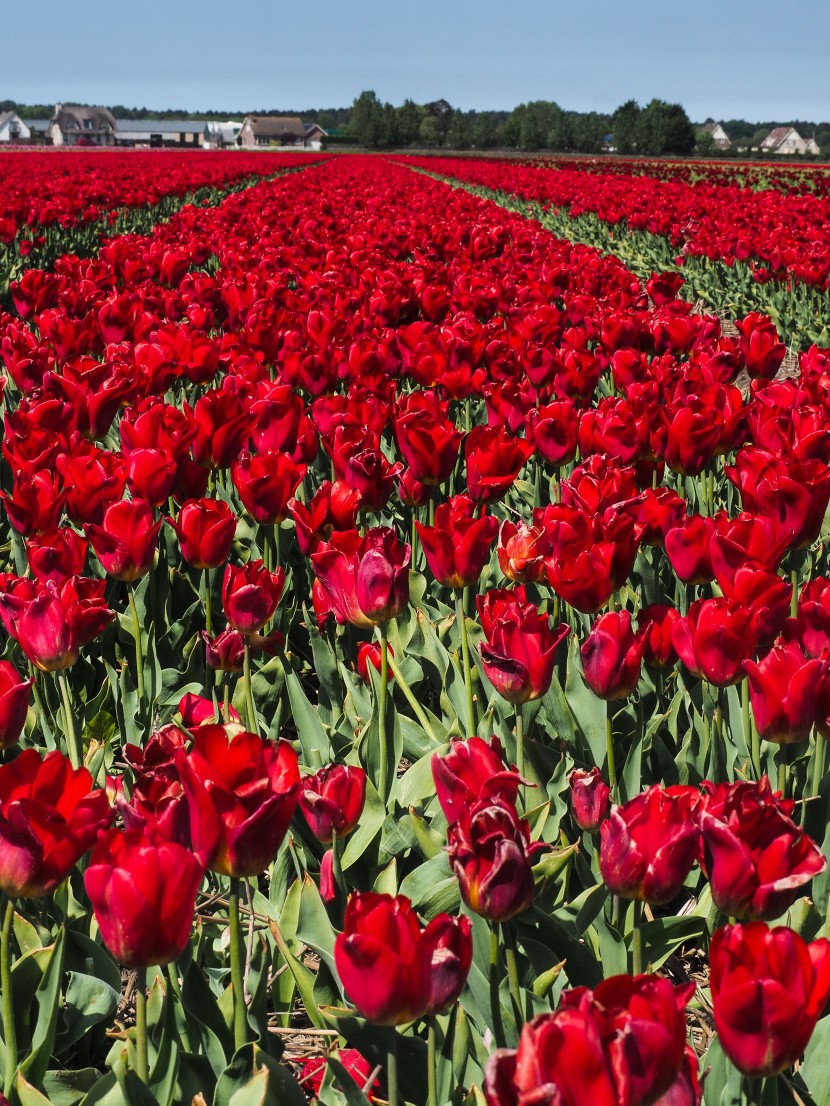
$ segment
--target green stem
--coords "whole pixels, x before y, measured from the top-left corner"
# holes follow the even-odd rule
[[[380,680],[379,715],[379,793],[386,802],[389,770],[386,725],[387,704],[389,676],[389,655],[387,631],[387,626],[385,622],[379,624],[378,628],[380,639],[381,659]]]
[[[253,733],[259,733],[258,721],[252,691],[251,668],[250,645],[246,636],[244,645],[243,668],[243,674],[245,697],[247,721],[249,731]]]
[[[472,674],[470,664],[468,633],[462,591],[455,591],[456,612],[460,630],[461,644],[468,713],[468,725],[467,736],[476,736],[477,728],[472,686]]]
[[[17,1068],[17,1054],[16,1029],[14,1021],[11,981],[11,938],[14,914],[13,899],[7,898],[0,938],[0,999],[2,1003],[3,1032],[5,1044],[4,1087],[4,1095],[8,1097],[11,1092]]]
[[[757,780],[761,778],[761,766],[760,737],[757,730],[753,728],[750,710],[750,703],[748,678],[744,677],[741,683],[741,711],[743,732],[746,745],[750,752],[754,772]]]
[[[825,744],[825,738],[816,727],[814,731],[813,769],[810,793],[811,798],[816,798],[819,794],[821,781],[823,777],[823,772]],[[801,823],[802,829],[805,824],[808,804],[802,802]]]
[[[398,1082],[398,1060],[397,1049],[398,1043],[397,1030],[391,1028],[387,1056],[387,1095],[389,1106],[398,1106],[399,1101]]]
[[[440,743],[423,709],[414,694],[410,686],[404,677],[392,653],[388,650],[387,657],[388,664],[400,688],[414,712],[420,724],[428,736],[436,745]]]
[[[65,670],[58,670],[57,675],[63,710],[63,722],[68,750],[69,759],[73,769],[78,769],[82,764],[82,748],[77,735],[71,701],[70,692]]]
[[[247,1017],[245,1003],[239,908],[240,882],[238,878],[231,877],[229,902],[230,954],[231,979],[233,998],[233,1014],[234,1046],[237,1051],[247,1042]]]
[[[136,653],[137,675],[137,688],[139,700],[143,705],[145,694],[144,661],[141,637],[141,627],[134,595],[134,587],[127,584],[129,601],[132,615]]]
[[[713,780],[718,783],[727,781],[726,751],[723,734],[723,712],[719,701],[715,708],[713,734],[712,759],[712,772]]]
[[[524,732],[522,703],[515,705],[516,727],[516,751],[517,759],[516,764],[517,770],[520,776],[525,777],[525,771]]]
[[[617,778],[613,738],[613,729],[612,706],[610,701],[606,701],[606,744],[608,777],[611,790],[612,799],[617,800]]]
[[[167,964],[167,974],[171,991],[181,1007],[184,1011],[183,995],[179,981],[178,972],[175,961]],[[191,1048],[188,1031],[186,1027],[186,1019],[182,1016],[182,1022],[179,1031],[184,1049],[187,1053],[192,1052]]]
[[[435,1020],[434,1016],[429,1016],[428,1021],[428,1038],[427,1042],[428,1054],[427,1068],[428,1088],[428,1106],[438,1106],[437,1091],[436,1048],[436,1043]]]
[[[491,929],[489,980],[491,1011],[493,1023],[493,1034],[495,1042],[497,1048],[505,1048],[505,1037],[501,1011],[499,992],[500,977],[498,927],[494,924]]]
[[[136,982],[136,1073],[141,1081],[146,1085],[149,1080],[146,1001],[146,968],[138,968]]]
[[[211,602],[210,569],[204,569],[204,602],[205,610],[206,632],[209,637],[212,636],[212,609]]]
[[[507,968],[509,989],[514,1009],[514,1017],[518,1027],[524,1019],[521,998],[521,991],[519,981],[515,937],[515,933],[510,927],[508,922],[501,926],[504,938],[505,956]]]
[[[635,899],[633,903],[632,948],[632,974],[639,975],[643,973],[643,956],[642,933],[641,925],[642,919],[642,905],[640,901]]]

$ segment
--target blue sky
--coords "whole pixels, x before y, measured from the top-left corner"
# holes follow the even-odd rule
[[[140,4],[78,0],[63,8],[52,0],[27,0],[19,30],[4,45],[0,70],[0,99],[47,103],[59,100],[196,110],[346,106],[367,87],[397,105],[408,95],[420,103],[443,97],[460,108],[507,109],[529,99],[550,99],[577,110],[612,110],[630,96],[644,103],[654,96],[683,103],[693,119],[720,118],[830,120],[830,90],[826,70],[830,7],[818,0],[583,0],[415,0],[407,5],[390,0],[311,0],[296,5],[277,0],[198,0],[144,0]]]

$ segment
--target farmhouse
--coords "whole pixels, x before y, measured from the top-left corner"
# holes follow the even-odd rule
[[[243,122],[236,144],[249,148],[275,146],[320,149],[322,141],[326,134],[325,130],[316,124],[304,124],[298,116],[270,116],[248,115]]]
[[[67,106],[57,104],[49,126],[48,136],[54,145],[83,146],[115,146],[117,122],[108,109],[94,106]]]
[[[817,155],[821,151],[813,138],[803,139],[793,127],[779,127],[772,130],[760,144],[760,150],[784,156],[811,154]]]
[[[204,125],[203,136],[203,146],[207,149],[218,149],[230,147],[236,144],[242,126],[239,122],[231,121],[223,122],[209,121]]]
[[[0,112],[0,143],[15,143],[28,142],[31,137],[31,131],[27,124],[13,111]]]
[[[727,133],[720,122],[705,123],[700,129],[701,132],[711,135],[712,140],[715,148],[723,150],[731,148],[732,143]]]

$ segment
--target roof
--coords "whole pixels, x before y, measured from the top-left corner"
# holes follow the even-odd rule
[[[204,122],[199,120],[153,119],[118,119],[116,121],[119,131],[149,134],[165,132],[197,133],[203,130]]]
[[[762,147],[774,148],[782,143],[788,135],[793,134],[800,138],[792,127],[786,127],[782,126],[773,129],[761,143]]]
[[[285,136],[305,137],[306,129],[298,116],[281,117],[277,116],[262,116],[248,115],[245,122],[250,124],[254,136],[279,138]]]
[[[110,111],[106,108],[93,106],[68,106],[57,104],[55,110],[52,121],[57,123],[62,132],[73,123],[78,127],[88,133],[103,130],[117,130],[116,122]],[[85,119],[93,125],[87,128],[84,124]]]
[[[318,131],[321,135],[326,136],[327,132],[318,123],[306,123],[304,126],[306,137],[316,131]]]

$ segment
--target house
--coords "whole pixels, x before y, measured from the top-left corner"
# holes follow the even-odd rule
[[[235,146],[242,127],[242,123],[231,121],[223,122],[209,121],[204,125],[203,136],[203,145],[205,149],[220,149]]]
[[[794,128],[781,126],[772,130],[760,144],[761,151],[783,156],[802,155],[808,153],[817,155],[820,151],[813,138],[804,140]]]
[[[326,132],[315,124],[304,124],[298,116],[282,116],[248,115],[243,122],[237,141],[237,145],[248,148],[276,146],[319,149]]]
[[[154,119],[121,119],[117,121],[116,143],[120,146],[195,148],[202,147],[204,140],[204,125],[202,121],[194,120]]]
[[[724,129],[721,123],[710,122],[703,125],[700,129],[701,132],[710,135],[715,149],[725,150],[731,148],[732,143],[727,133]]]
[[[27,119],[26,124],[30,132],[30,144],[35,145],[42,145],[51,144],[50,127],[51,123],[51,119]]]
[[[31,131],[28,125],[13,111],[0,112],[0,143],[9,143],[20,144],[21,142],[28,143],[31,137]]]
[[[117,122],[108,109],[94,106],[66,106],[57,103],[49,128],[49,135],[54,145],[81,146],[115,146]]]

